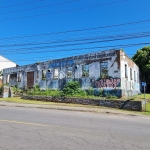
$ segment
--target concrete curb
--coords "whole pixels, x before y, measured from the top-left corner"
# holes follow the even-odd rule
[[[54,106],[50,107],[42,105],[36,106],[35,106],[32,104],[16,104],[9,102],[5,102],[5,104],[0,104],[0,106],[11,107],[17,107],[28,108],[32,108],[45,109],[60,110],[71,111],[86,112],[102,113],[110,114],[123,115],[142,116],[140,115],[144,116],[141,114],[128,113],[124,112],[119,112],[116,110],[108,110],[107,108],[107,110],[100,108],[101,109],[95,108],[86,108],[84,107],[82,108],[70,106]],[[66,107],[70,107],[71,108],[66,108]]]

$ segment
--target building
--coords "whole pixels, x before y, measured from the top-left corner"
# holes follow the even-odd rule
[[[16,64],[13,62],[7,59],[2,56],[0,56],[0,86],[2,83],[2,70],[5,68],[16,67]]]
[[[9,84],[11,87],[16,85],[20,88],[27,88],[25,87],[31,88],[36,85],[39,85],[41,89],[51,88],[54,89],[62,89],[65,84],[69,81],[76,80],[80,82],[82,89],[88,89],[92,87],[96,90],[97,89],[102,89],[104,94],[105,95],[109,94],[114,95],[119,97],[124,96],[134,95],[140,93],[139,74],[139,69],[137,65],[127,56],[123,50],[106,50],[108,51],[103,51],[87,54],[76,56],[60,59],[37,63],[29,65],[9,68],[3,70],[3,80],[4,84]]]

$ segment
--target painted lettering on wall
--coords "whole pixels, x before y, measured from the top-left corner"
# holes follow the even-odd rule
[[[93,80],[92,81],[92,86],[97,88],[101,88],[106,87],[104,88],[109,87],[107,88],[112,87],[110,88],[120,87],[121,85],[121,79],[119,78],[102,78],[104,79],[95,80],[97,81]]]
[[[59,60],[61,61],[56,62],[58,61],[54,62],[53,61],[50,65],[50,69],[51,68],[61,67],[62,65],[62,67],[67,66],[72,66],[74,64],[74,60]]]
[[[99,52],[101,53],[97,53],[86,55],[77,56],[74,58],[83,59],[84,57],[84,60],[92,60],[105,58],[115,56],[116,53],[114,52],[105,53]]]

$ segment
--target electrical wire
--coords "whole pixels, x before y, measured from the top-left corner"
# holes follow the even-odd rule
[[[0,7],[0,9],[13,7],[24,5],[25,5],[38,2],[43,1],[45,0],[35,0],[37,1],[33,1],[24,3],[16,4],[17,5],[12,5],[4,6]]]
[[[14,13],[22,12],[30,10],[35,10],[48,7],[56,6],[65,4],[77,1],[80,1],[78,0],[73,0],[69,1],[58,3],[48,5],[37,7],[26,9],[15,11],[8,12],[2,13],[0,13],[0,15],[4,15]]]
[[[93,30],[102,29],[110,28],[115,27],[130,25],[138,24],[142,23],[146,23],[148,22],[149,24],[150,20],[141,20],[139,21],[130,22],[118,24],[103,26],[102,26],[90,28],[79,29],[73,30],[64,31],[56,32],[47,33],[41,34],[37,34],[24,36],[10,37],[4,38],[0,38],[0,40],[19,38],[35,37],[36,35],[36,37],[48,35],[63,34],[69,33],[80,32]]]
[[[113,49],[117,49],[131,47],[139,46],[144,45],[150,45],[150,42],[144,42],[140,43],[133,43],[129,44],[115,45],[104,46],[90,47],[78,48],[74,48],[66,50],[67,49],[61,49],[56,51],[54,50],[48,51],[34,52],[27,52],[29,55],[30,53],[33,54],[37,53],[38,54],[45,52],[53,53],[57,52],[55,53],[61,52],[65,52],[70,51],[68,52],[76,51],[76,52],[80,50],[80,51],[83,50],[84,50],[84,54],[86,49],[87,51],[88,49],[88,53],[98,52],[98,50],[102,49],[103,51],[107,49],[108,50]],[[44,58],[42,55],[40,58]],[[39,56],[37,57],[36,58],[36,59],[40,57]],[[73,53],[76,54],[80,54],[78,53]],[[22,53],[25,54],[26,52]],[[9,54],[11,55],[10,52]],[[24,60],[23,58],[22,60]],[[92,51],[89,51],[90,50]]]
[[[41,45],[50,44],[63,43],[78,42],[86,41],[97,40],[104,39],[100,42],[107,42],[111,39],[117,38],[118,40],[118,36],[120,40],[120,37],[125,38],[123,37],[134,38],[145,37],[150,36],[150,31],[147,32],[142,32],[130,33],[126,34],[112,35],[92,37],[88,38],[89,37],[85,38],[76,39],[64,40],[59,40],[47,42],[42,42],[26,43],[16,44],[0,45],[0,47],[9,47],[13,48],[11,47],[26,46]],[[108,41],[106,40],[109,39]]]
[[[111,2],[103,4],[95,5],[84,7],[77,8],[73,9],[64,10],[55,12],[47,13],[35,15],[33,15],[22,17],[12,18],[0,20],[1,21],[3,21],[16,20],[21,19],[30,18],[42,16],[51,15],[56,14],[69,12],[81,10],[86,9],[92,8],[99,7],[103,5],[106,5],[113,4],[121,2],[127,1],[129,0],[118,0],[120,1]]]

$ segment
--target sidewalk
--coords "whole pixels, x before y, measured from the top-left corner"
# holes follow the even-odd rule
[[[132,111],[130,111],[122,110],[110,108],[104,107],[93,106],[93,107],[87,105],[75,106],[77,105],[71,106],[73,105],[69,106],[66,106],[62,104],[62,106],[59,102],[57,106],[57,102],[56,104],[49,105],[37,104],[30,104],[20,103],[16,103],[4,101],[0,101],[0,106],[15,107],[20,107],[31,108],[48,109],[60,110],[73,111],[88,112],[105,113],[117,114],[134,115],[141,115],[136,112]]]

